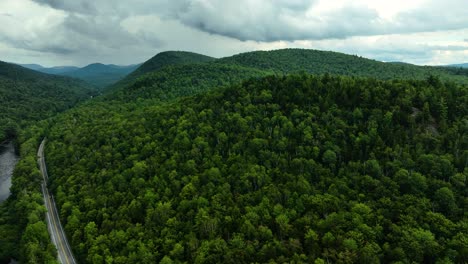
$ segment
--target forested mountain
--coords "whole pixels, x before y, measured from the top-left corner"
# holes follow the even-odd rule
[[[111,65],[113,64],[106,65],[99,63],[94,63],[79,69],[72,71],[65,72],[60,75],[68,76],[84,80],[89,83],[94,85],[100,88],[104,88],[108,86],[113,84],[122,79],[127,75],[132,72],[140,66],[139,64],[131,65],[127,66]]]
[[[65,77],[49,75],[30,70],[17,65],[3,62],[0,62],[0,142],[9,134],[14,134],[17,128],[22,126],[25,123],[32,120],[40,120],[50,116],[73,106],[78,102],[88,98],[93,94],[92,88],[82,81]]]
[[[443,80],[450,80],[467,83],[468,69],[458,73],[444,67],[419,66],[403,63],[386,63],[368,59],[358,56],[329,51],[310,50],[300,49],[281,49],[283,50],[263,51],[257,51],[240,54],[218,60],[217,63],[225,63],[275,71],[277,73],[292,73],[305,72],[315,74],[323,74],[327,73],[332,74],[347,75],[385,79],[424,79],[431,75],[437,76]]]
[[[280,75],[303,72],[315,74],[333,74],[376,78],[381,79],[414,79],[423,80],[431,76],[447,81],[453,81],[459,83],[468,84],[468,70],[456,68],[421,66],[401,63],[384,63],[356,56],[341,53],[315,50],[291,49],[269,51],[256,51],[219,59],[215,59],[201,55],[185,52],[164,52],[157,55],[145,63],[123,80],[112,87],[104,98],[118,100],[125,102],[134,99],[146,100],[160,97],[164,100],[174,92],[179,96],[185,96],[208,90],[216,86],[234,84],[248,77],[259,77],[274,74]]]
[[[190,52],[180,51],[168,51],[159,53],[138,67],[135,71],[130,74],[125,78],[116,84],[112,90],[123,87],[130,84],[138,78],[143,75],[150,72],[156,71],[166,66],[177,65],[190,64],[195,63],[208,62],[214,60],[214,58],[207,56]]]
[[[465,71],[385,63],[338,53],[294,49],[265,52],[255,52],[219,59],[183,52],[167,52],[158,54],[100,97],[29,129],[22,134],[22,161],[18,164],[12,188],[15,212],[22,221],[19,228],[28,232],[10,234],[0,227],[0,233],[21,238],[20,251],[23,260],[48,261],[54,253],[48,247],[45,225],[40,221],[41,208],[38,204],[39,184],[35,155],[37,145],[44,136],[48,136],[46,151],[50,182],[69,240],[80,263],[380,263],[400,262],[405,263],[463,263],[468,261],[468,202],[466,185],[468,150],[468,77]]]

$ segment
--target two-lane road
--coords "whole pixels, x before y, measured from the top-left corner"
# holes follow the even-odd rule
[[[61,224],[56,206],[53,197],[49,193],[47,186],[48,176],[45,162],[44,153],[44,148],[46,140],[44,139],[41,143],[39,147],[37,155],[39,167],[44,180],[42,184],[42,191],[44,198],[45,205],[47,210],[46,217],[49,232],[51,236],[53,244],[56,246],[58,254],[58,259],[60,263],[65,264],[76,264],[75,260],[64,231]]]

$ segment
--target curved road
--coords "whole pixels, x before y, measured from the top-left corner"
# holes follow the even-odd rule
[[[46,208],[47,209],[46,218],[48,229],[53,243],[57,249],[59,262],[63,264],[76,264],[75,260],[64,231],[60,222],[58,213],[53,196],[49,194],[47,186],[48,176],[45,162],[44,151],[44,147],[46,140],[44,139],[41,143],[39,147],[37,155],[39,168],[43,177],[42,190],[43,195]]]

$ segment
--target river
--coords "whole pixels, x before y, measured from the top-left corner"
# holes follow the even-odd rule
[[[11,181],[11,177],[13,173],[14,168],[19,159],[19,158],[15,152],[15,150],[13,142],[4,142],[0,147],[0,203],[7,199],[10,194]]]

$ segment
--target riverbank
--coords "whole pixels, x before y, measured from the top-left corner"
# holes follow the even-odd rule
[[[5,141],[0,144],[0,203],[7,199],[10,195],[11,179],[15,166],[19,159],[19,157],[16,152],[14,144],[12,141]]]

